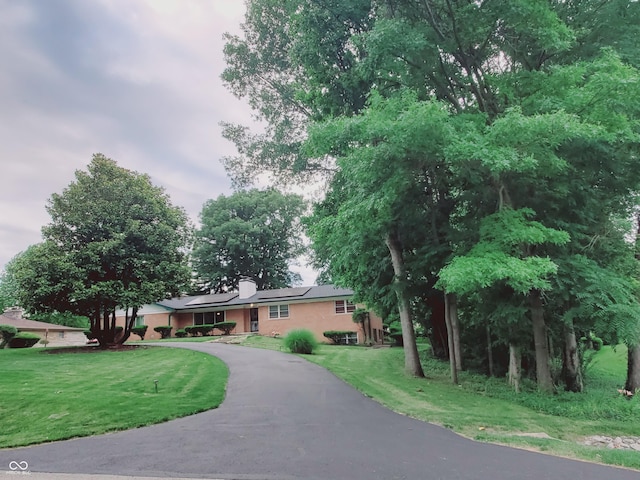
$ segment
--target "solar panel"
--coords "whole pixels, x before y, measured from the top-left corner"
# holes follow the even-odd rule
[[[260,291],[257,293],[258,299],[262,300],[271,299],[286,298],[302,296],[306,294],[310,289],[310,287],[295,287],[293,288],[288,288],[264,291]]]
[[[232,293],[216,294],[212,294],[199,296],[192,300],[188,302],[185,306],[189,306],[209,304],[214,304],[225,303],[229,301],[238,296],[238,292],[230,292]]]

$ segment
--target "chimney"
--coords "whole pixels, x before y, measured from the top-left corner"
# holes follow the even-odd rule
[[[239,281],[239,299],[246,299],[256,294],[257,290],[256,284],[251,278],[247,277],[242,277]]]
[[[23,318],[23,312],[24,312],[22,308],[13,306],[15,307],[10,307],[6,309],[3,313],[4,316],[14,319],[19,319]]]

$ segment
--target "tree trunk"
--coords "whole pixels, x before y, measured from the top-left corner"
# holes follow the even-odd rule
[[[429,336],[432,354],[435,357],[443,360],[448,359],[447,332],[445,317],[445,309],[444,294],[440,292],[430,294],[427,300],[427,304],[431,310]]]
[[[508,379],[508,383],[514,387],[516,393],[519,393],[520,380],[521,376],[521,356],[519,347],[516,346],[510,342],[509,347],[509,360]]]
[[[544,313],[541,295],[539,291],[534,290],[529,294],[534,341],[535,349],[537,385],[540,390],[548,393],[553,392],[554,387],[550,367],[550,357],[548,347],[546,327],[544,319]]]
[[[454,296],[449,294],[445,294],[445,320],[447,328],[447,333],[451,379],[454,384],[458,385],[458,373],[456,357],[456,352],[452,322],[451,308],[452,297],[456,301]]]
[[[395,279],[394,279],[396,295],[398,300],[398,304],[404,348],[405,364],[405,370],[412,375],[418,377],[424,377],[424,375],[420,361],[415,338],[415,333],[411,316],[409,301],[406,294],[406,285],[407,277],[400,242],[396,233],[389,233],[386,239],[386,244],[389,250],[391,256]]]
[[[632,346],[628,346],[628,359],[627,378],[625,386],[625,390],[626,390],[635,394],[640,388],[640,344]]]
[[[137,316],[138,308],[133,306],[132,311],[130,317],[128,314],[129,310],[127,306],[125,309],[125,323],[124,327],[123,334],[118,340],[118,344],[123,344],[130,338],[131,332]]]
[[[458,372],[462,371],[462,357],[461,352],[460,331],[457,310],[457,299],[455,294],[445,294],[446,309],[448,303],[448,319],[450,327],[453,347],[454,351],[455,365]]]
[[[488,324],[486,327],[487,355],[488,357],[488,363],[489,377],[493,377],[495,373],[494,370],[494,363],[493,358],[492,343],[490,327]]]
[[[564,326],[563,376],[565,384],[565,390],[575,392],[582,392],[584,387],[577,342],[573,323]]]

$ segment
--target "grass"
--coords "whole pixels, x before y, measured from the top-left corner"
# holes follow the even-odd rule
[[[427,378],[419,379],[403,374],[404,358],[402,348],[377,349],[343,346],[321,345],[316,354],[303,357],[325,367],[363,393],[395,411],[419,419],[444,426],[472,439],[532,449],[563,456],[640,469],[640,452],[587,447],[579,443],[584,437],[594,435],[619,436],[639,436],[640,399],[626,400],[616,391],[624,383],[626,368],[626,349],[606,347],[594,357],[587,370],[587,390],[580,394],[561,392],[555,395],[538,394],[534,384],[525,382],[523,392],[516,394],[508,386],[505,380],[464,372],[460,376],[460,387],[450,384],[448,364],[432,359],[428,354],[426,345],[419,345]],[[249,337],[243,345],[281,350],[282,340],[266,337]],[[536,438],[530,434],[547,434],[550,438]]]
[[[0,349],[0,363],[3,367],[0,377],[0,416],[2,423],[1,447],[14,447],[132,428],[160,422],[217,407],[224,398],[228,371],[226,365],[216,358],[203,353],[179,349],[144,347],[122,351],[99,351],[88,353],[73,353],[72,348],[62,353],[50,354],[51,349]],[[159,387],[155,391],[155,379]]]

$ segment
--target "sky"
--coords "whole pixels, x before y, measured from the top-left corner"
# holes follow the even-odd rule
[[[223,85],[220,76],[225,66],[223,55],[223,32],[239,34],[245,8],[243,0],[0,0],[0,183],[0,269],[15,255],[41,240],[40,230],[50,219],[44,207],[52,193],[59,193],[74,180],[74,171],[86,169],[94,153],[100,153],[117,161],[121,167],[150,175],[154,184],[164,187],[173,204],[183,207],[195,223],[205,200],[232,193],[231,184],[220,161],[223,156],[236,154],[234,145],[221,136],[220,121],[251,124],[251,112],[246,102],[235,98]],[[311,285],[315,279],[315,273],[303,264],[293,269],[302,274],[304,285]]]

